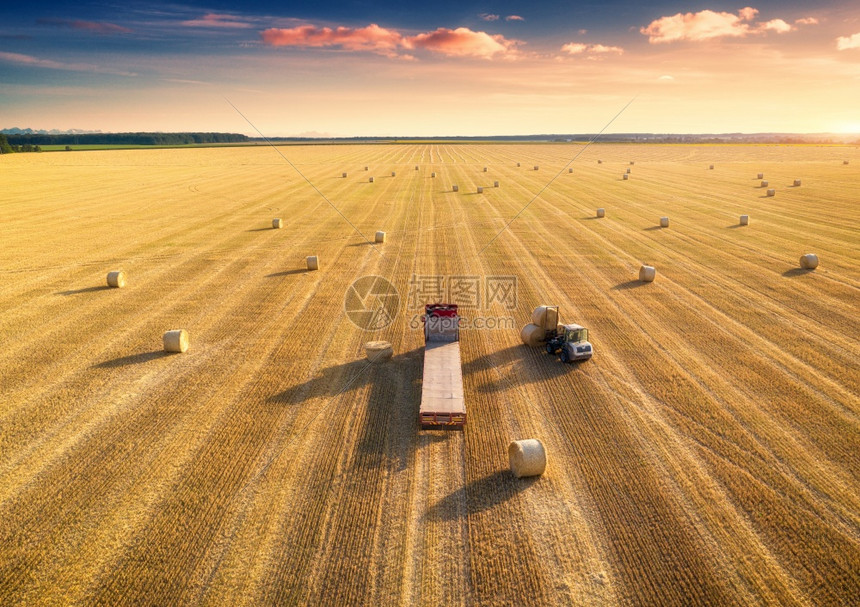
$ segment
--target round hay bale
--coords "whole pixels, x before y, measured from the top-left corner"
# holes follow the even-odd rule
[[[478,194],[482,194],[483,192],[483,187],[479,186],[477,188],[477,192]]]
[[[415,165],[415,167],[414,167],[416,171],[419,170],[419,165]]]
[[[374,183],[374,177],[370,176],[372,177],[369,177],[369,183]]]
[[[518,161],[516,164],[517,167],[520,167],[521,165],[520,161],[519,163]]]
[[[281,229],[283,226],[283,220],[280,218],[273,218],[272,223],[273,230],[274,229]]]
[[[668,228],[669,226],[669,218],[667,217],[661,217],[659,223],[660,227],[664,228]]]
[[[800,187],[802,182],[801,179],[795,179],[793,183],[794,187]]]
[[[187,351],[189,346],[189,339],[188,332],[182,328],[177,330],[170,330],[164,333],[163,338],[163,347],[166,352],[175,353],[183,353]]]
[[[391,177],[395,177],[396,176],[396,172],[394,171],[391,172]]]
[[[452,185],[452,191],[454,192],[458,192],[459,190],[458,185],[454,184],[456,185]]]
[[[762,180],[761,183],[761,187],[764,188],[768,187],[769,183],[767,180]]]
[[[518,478],[542,475],[546,469],[547,457],[545,449],[541,441],[537,439],[525,439],[511,442],[508,448],[509,461],[511,472]]]
[[[488,167],[483,167],[483,172],[488,172]]]
[[[557,308],[554,306],[540,305],[533,310],[532,315],[532,323],[542,327],[546,327],[548,323],[553,324],[558,322],[557,313]]]
[[[386,238],[386,233],[383,231],[377,231],[375,234],[375,242],[378,243],[384,243]]]
[[[764,178],[764,174],[762,173],[758,173],[757,176],[758,179],[762,179]]]
[[[816,254],[809,253],[801,256],[800,259],[800,267],[804,269],[815,269],[819,264],[819,260]]]
[[[630,161],[629,163],[630,165],[634,165],[635,163],[634,161]]]
[[[656,276],[656,270],[653,266],[641,265],[639,273],[639,280],[643,282],[653,282]]]
[[[745,226],[749,225],[749,215],[741,215],[740,218],[739,222],[741,226]]]
[[[599,164],[602,164],[603,161],[601,160],[597,160],[598,165]]]
[[[494,181],[494,188],[496,188],[500,187],[500,182],[498,181]]]
[[[709,170],[713,170],[714,169],[714,165],[712,164],[710,165],[709,166]]]
[[[628,180],[629,178],[629,174],[625,173],[624,175],[623,173],[623,180]]]
[[[843,165],[847,165],[849,164],[849,160],[844,160],[843,163]]]
[[[347,172],[343,172],[342,174],[342,178],[347,178]]]
[[[627,168],[626,171],[627,174],[630,174],[631,173],[631,169],[629,168]]]
[[[568,173],[571,174],[573,173],[573,168],[571,167],[568,168]]]
[[[435,172],[431,172],[431,178],[435,178],[436,177],[436,173]]]
[[[393,354],[392,343],[385,341],[372,341],[365,343],[365,350],[367,359],[373,363],[383,362],[392,358]]]
[[[368,171],[369,169],[368,165],[367,167],[366,165],[364,168],[365,171]]]
[[[123,288],[126,284],[126,280],[125,275],[123,271],[110,271],[107,275],[107,283],[109,287],[118,288]]]
[[[317,256],[308,256],[306,259],[307,269],[312,271],[319,270],[319,261]]]
[[[538,171],[539,170],[539,166],[537,165],[535,165],[534,168],[535,171]]]
[[[775,196],[775,189],[768,189],[766,193],[767,197],[771,197]]]
[[[596,212],[596,217],[601,218],[605,217],[605,209],[603,208],[598,208]]]
[[[530,347],[539,347],[545,340],[546,333],[544,328],[531,323],[526,325],[522,328],[520,336],[524,344]]]

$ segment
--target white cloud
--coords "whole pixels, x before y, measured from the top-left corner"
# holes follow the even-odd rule
[[[496,21],[500,19],[500,15],[496,14],[483,13],[478,15],[479,18],[485,21],[492,22],[492,21]]]
[[[850,36],[840,37],[836,38],[837,46],[838,50],[843,51],[841,50],[855,49],[860,48],[860,33],[856,33]]]
[[[571,55],[589,54],[590,55],[617,54],[623,54],[623,48],[615,46],[610,46],[599,44],[588,44],[571,42],[562,46],[561,50]]]

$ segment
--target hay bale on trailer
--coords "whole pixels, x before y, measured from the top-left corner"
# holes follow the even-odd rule
[[[601,218],[605,217],[605,209],[603,208],[598,208],[596,211],[596,217]]]
[[[307,270],[312,271],[319,270],[319,260],[317,256],[309,256],[306,258]]]
[[[540,305],[533,310],[532,315],[532,323],[541,327],[553,326],[557,325],[559,321],[558,316],[558,307],[554,306]]]
[[[546,331],[543,327],[530,323],[522,328],[520,336],[524,344],[530,347],[539,347],[545,340]]]
[[[171,353],[183,353],[187,351],[189,346],[189,336],[187,331],[183,329],[176,330],[169,330],[163,334],[163,346],[165,351]]]
[[[639,273],[639,280],[642,282],[653,282],[656,276],[656,270],[653,266],[641,265]]]
[[[273,230],[274,229],[281,229],[283,226],[283,220],[280,218],[273,218],[272,223]]]
[[[669,226],[669,218],[667,217],[661,217],[659,221],[659,224],[661,228],[668,228]]]
[[[541,441],[537,439],[526,439],[510,442],[508,449],[509,461],[511,472],[518,478],[542,475],[546,469],[547,459],[546,451]]]
[[[378,243],[384,243],[386,238],[386,233],[383,231],[377,231],[375,234],[375,242]]]
[[[745,226],[749,225],[749,215],[741,215],[739,221],[740,226]]]
[[[807,269],[811,270],[816,268],[819,264],[819,260],[816,254],[810,253],[800,256],[800,268]]]
[[[367,360],[373,363],[383,362],[392,358],[393,354],[392,343],[385,341],[372,341],[365,343],[365,351]]]

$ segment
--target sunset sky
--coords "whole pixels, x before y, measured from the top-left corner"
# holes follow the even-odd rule
[[[860,132],[860,4],[855,0],[722,2],[658,1],[650,4],[619,0],[579,2],[449,1],[416,3],[339,0],[312,5],[286,2],[68,3],[53,2],[5,3],[0,10],[0,128],[77,129],[112,131],[225,131],[258,135],[230,104],[235,105],[265,136],[418,136],[597,132],[635,95],[636,99],[607,132],[709,133],[720,132]]]

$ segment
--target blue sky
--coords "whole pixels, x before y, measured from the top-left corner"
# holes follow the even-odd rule
[[[839,0],[808,5],[797,2],[662,2],[646,6],[637,2],[502,2],[419,3],[337,2],[318,5],[265,2],[85,3],[78,4],[35,2],[0,8],[0,128],[131,130],[213,130],[254,133],[225,100],[230,99],[266,135],[477,135],[596,131],[635,94],[640,97],[611,127],[610,132],[860,131],[860,5]]]

